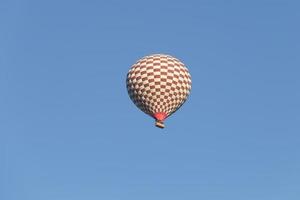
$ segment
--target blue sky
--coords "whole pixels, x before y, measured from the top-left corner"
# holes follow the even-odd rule
[[[298,200],[300,195],[300,78],[300,25],[299,2],[286,0],[218,1],[159,1],[67,1],[1,0],[0,6],[0,200],[100,200],[196,199],[223,200]],[[190,70],[193,80],[191,97],[180,110],[166,121],[166,128],[162,130],[154,127],[154,121],[135,107],[128,97],[125,85],[125,79],[128,69],[138,59],[151,53],[166,53],[181,59]]]

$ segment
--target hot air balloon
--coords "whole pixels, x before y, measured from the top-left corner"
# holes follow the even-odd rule
[[[130,98],[137,107],[142,111],[155,119],[156,121],[155,125],[160,128],[164,128],[164,120],[178,110],[182,106],[189,96],[191,89],[191,77],[188,70],[180,60],[169,55],[159,54],[152,55],[146,56],[136,62],[130,69],[127,75],[126,83],[127,85],[127,90]]]

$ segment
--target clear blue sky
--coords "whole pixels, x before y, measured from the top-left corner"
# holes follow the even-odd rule
[[[166,200],[198,199],[213,200],[299,200],[300,196],[300,50],[299,1],[277,0],[261,0],[243,1],[239,0],[149,1],[78,1],[0,0],[0,200]],[[153,120],[138,110],[129,99],[125,85],[125,77],[130,66],[139,58],[150,53],[166,53],[177,57],[183,61],[190,70],[193,80],[192,94],[184,106],[166,122],[166,130],[155,129]]]

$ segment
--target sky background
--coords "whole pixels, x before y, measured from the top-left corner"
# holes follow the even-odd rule
[[[166,200],[196,199],[215,200],[299,200],[300,196],[300,47],[300,1],[278,0],[218,0],[171,1],[155,0],[102,1],[54,0],[50,1],[28,0],[0,0],[0,200]],[[184,106],[166,121],[166,128],[162,130],[155,127],[153,119],[138,110],[128,97],[125,84],[126,72],[140,58],[151,53],[166,53],[181,59],[190,70],[193,82],[191,96]]]

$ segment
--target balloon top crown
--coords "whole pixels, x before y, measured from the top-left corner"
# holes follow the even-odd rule
[[[181,62],[183,64],[179,59],[171,55],[162,53],[153,53],[155,54],[150,54],[145,56],[138,60],[149,59],[154,58],[158,59],[160,58],[164,58],[168,59],[167,58],[176,60],[177,62]]]

